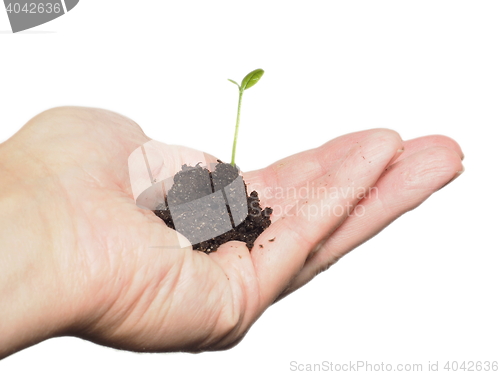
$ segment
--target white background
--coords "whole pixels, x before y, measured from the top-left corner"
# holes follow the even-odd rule
[[[419,363],[455,361],[500,361],[499,246],[498,192],[499,180],[497,149],[500,124],[500,5],[499,1],[169,1],[82,0],[69,14],[24,33],[11,34],[6,12],[0,11],[0,141],[6,140],[34,115],[48,108],[63,105],[95,106],[113,110],[137,121],[149,136],[162,142],[191,146],[229,160],[237,100],[237,88],[225,79],[240,80],[247,72],[260,67],[267,71],[259,84],[245,93],[237,163],[244,170],[264,167],[277,159],[319,145],[341,134],[376,127],[394,128],[405,139],[431,134],[445,134],[457,140],[464,149],[466,173],[306,286],[268,310],[238,346],[226,352],[198,354],[138,354],[106,348],[74,338],[56,338],[32,347],[0,362],[0,374],[187,374],[194,373],[221,374],[290,373],[290,361],[302,363],[365,361],[372,363]]]

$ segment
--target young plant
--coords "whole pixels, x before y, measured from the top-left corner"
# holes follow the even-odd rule
[[[236,149],[239,127],[241,107],[242,98],[244,91],[255,85],[260,79],[263,76],[264,72],[262,69],[256,69],[245,76],[242,81],[240,86],[235,80],[228,79],[228,80],[238,86],[239,90],[239,97],[236,122],[233,144],[232,152],[231,165],[235,166],[235,157]]]

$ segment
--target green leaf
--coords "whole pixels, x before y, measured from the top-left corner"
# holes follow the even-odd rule
[[[240,87],[240,85],[236,82],[233,80],[229,79],[227,80],[233,83],[238,86],[239,89]]]
[[[264,72],[262,69],[256,69],[245,76],[243,80],[242,79],[241,88],[242,90],[246,90],[255,85],[260,79],[263,76]]]

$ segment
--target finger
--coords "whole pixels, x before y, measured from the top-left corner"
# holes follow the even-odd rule
[[[331,168],[332,162],[343,157],[356,141],[358,142],[379,129],[372,129],[343,135],[331,140],[319,147],[301,152],[280,160],[263,169],[245,173],[245,179],[249,185],[255,189],[265,187],[271,190],[276,187],[289,186],[299,186],[308,181],[314,180],[322,175]]]
[[[349,216],[344,222],[322,246],[319,250],[306,261],[304,267],[283,295],[289,294],[309,281],[315,276],[328,268],[344,255],[375,235],[397,218],[406,212],[415,208],[441,187],[457,176],[463,169],[460,155],[455,151],[443,146],[426,148],[403,159],[388,168],[371,191],[377,192],[366,197],[358,203],[358,207],[363,207],[363,214]],[[422,147],[423,143],[410,143],[411,148]]]
[[[317,148],[305,151],[278,161],[263,169],[245,173],[245,180],[249,187],[249,191],[255,190],[259,192],[259,196],[263,205],[273,207],[279,206],[278,211],[284,212],[284,208],[293,203],[295,197],[290,197],[285,191],[288,187],[299,188],[322,175],[330,168],[331,164],[345,153],[349,146],[350,142],[356,142],[367,134],[378,129],[373,129],[349,134],[334,139]],[[457,142],[448,137],[440,135],[431,135],[402,142],[403,146],[391,163],[401,160],[427,147],[442,146],[447,147],[456,152],[463,160],[463,153]],[[272,220],[279,219],[278,214],[273,214]]]
[[[312,195],[303,199],[299,199],[296,205],[281,218],[274,223],[259,237],[251,254],[259,284],[260,296],[260,304],[264,308],[273,302],[302,268],[309,253],[337,227],[342,223],[349,211],[359,200],[361,194],[374,185],[384,170],[402,146],[402,140],[396,132],[384,129],[365,132],[361,138],[348,140],[349,147],[344,145],[344,150],[348,149],[344,156],[332,163],[324,175],[314,181],[317,192],[311,191]],[[330,214],[326,220],[320,211],[320,207],[323,212],[327,210]]]
[[[296,189],[304,186],[322,176],[328,171],[330,171],[333,165],[346,154],[353,144],[358,143],[374,133],[385,130],[390,131],[386,129],[370,129],[368,130],[356,132],[341,136],[334,139],[317,148],[309,150],[290,156],[272,164],[264,169],[244,173],[244,177],[250,191],[254,190],[258,191],[263,206],[269,206],[275,208],[274,213],[271,218],[273,221],[280,218],[279,212],[284,213],[287,207],[294,205],[296,197],[287,193],[289,189],[296,191]],[[394,158],[394,160],[399,156],[399,152]],[[403,151],[403,147],[399,150]]]
[[[461,148],[457,142],[451,138],[443,135],[429,135],[409,140],[404,142],[404,151],[397,161],[403,160],[403,159],[423,150],[427,148],[436,147],[445,147],[455,152],[460,158],[462,161],[464,158],[464,154]]]

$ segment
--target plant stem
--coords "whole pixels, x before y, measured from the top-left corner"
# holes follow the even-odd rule
[[[235,158],[237,141],[239,128],[240,116],[242,98],[244,90],[243,91],[240,87],[237,115],[233,145],[232,152],[231,165],[235,166]]]

